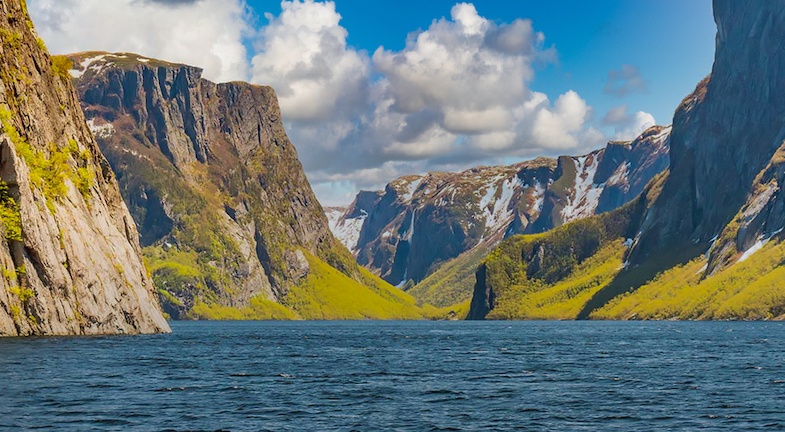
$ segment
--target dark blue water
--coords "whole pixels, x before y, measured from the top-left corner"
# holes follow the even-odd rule
[[[222,430],[241,431],[410,430],[414,431],[541,430],[773,430],[785,428],[785,327],[781,323],[607,322],[252,322],[237,323],[181,322],[173,324],[174,334],[162,336],[10,339],[0,340],[0,429],[97,430]]]

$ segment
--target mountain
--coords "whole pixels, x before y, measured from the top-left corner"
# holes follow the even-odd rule
[[[669,172],[649,185],[646,193],[635,204],[635,210],[616,211],[592,221],[605,229],[586,229],[590,235],[568,238],[559,233],[543,238],[525,237],[511,239],[494,252],[479,269],[470,316],[477,318],[587,318],[765,319],[785,317],[785,292],[782,288],[785,210],[780,186],[785,179],[785,49],[780,42],[785,34],[785,1],[736,2],[729,0],[714,0],[714,16],[718,27],[715,60],[711,73],[681,104],[674,115]]]
[[[174,318],[242,318],[246,319],[331,318],[419,318],[412,299],[357,266],[351,254],[331,234],[326,217],[307,180],[295,150],[284,129],[276,95],[272,88],[239,82],[217,84],[202,78],[200,68],[153,59],[129,53],[88,52],[70,55],[71,70],[86,117],[100,147],[117,176],[121,193],[138,228],[145,256],[166,312]]]
[[[611,142],[604,148],[580,157],[563,156],[556,159],[541,158],[508,166],[480,167],[457,173],[431,173],[424,176],[407,176],[397,179],[378,192],[360,192],[349,208],[330,208],[327,212],[333,232],[355,255],[359,263],[392,284],[407,288],[420,300],[444,307],[471,297],[474,270],[485,255],[504,238],[517,234],[544,232],[569,222],[617,208],[635,198],[653,177],[667,168],[670,127],[654,126],[632,141]]]
[[[116,180],[87,126],[71,83],[61,58],[50,58],[41,39],[37,38],[24,1],[2,1],[3,12],[0,19],[0,119],[3,128],[0,137],[0,220],[3,226],[0,241],[0,336],[132,333],[153,333],[170,331],[159,307],[155,290],[142,262],[136,228],[120,195]]]

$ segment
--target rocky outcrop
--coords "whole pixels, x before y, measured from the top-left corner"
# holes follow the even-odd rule
[[[287,137],[281,119],[277,98],[272,88],[237,82],[218,84],[203,79],[199,68],[160,61],[128,53],[89,52],[72,55],[74,77],[85,113],[100,146],[117,175],[122,193],[141,232],[142,243],[166,311],[176,318],[194,317],[193,307],[201,303],[237,307],[247,307],[253,297],[282,304],[290,289],[310,275],[309,262],[304,252],[318,258],[353,278],[360,272],[349,253],[331,234],[326,216],[307,181],[295,149]]]
[[[5,0],[0,3],[0,115],[3,129],[0,135],[0,219],[3,225],[0,240],[0,336],[166,332],[169,328],[160,311],[155,290],[141,259],[137,230],[120,195],[116,180],[87,126],[62,60],[50,58],[41,40],[36,37],[23,0]]]
[[[671,172],[660,197],[648,213],[630,257],[632,263],[639,264],[662,252],[689,244],[701,245],[704,250],[711,248],[711,262],[707,270],[708,275],[734,262],[734,257],[748,249],[760,238],[770,236],[784,227],[779,193],[781,154],[785,132],[785,95],[785,50],[780,42],[785,34],[785,1],[755,2],[751,5],[725,0],[715,0],[714,15],[718,28],[715,60],[711,76],[699,84],[694,94],[684,100],[674,117]]]
[[[580,157],[563,156],[557,159],[542,158],[509,166],[481,167],[458,173],[433,173],[422,176],[406,176],[392,182],[381,192],[361,192],[347,209],[330,209],[333,230],[355,254],[359,263],[393,284],[419,283],[447,262],[476,249],[488,250],[510,235],[544,232],[565,223],[617,208],[636,197],[650,179],[667,168],[670,127],[654,126],[631,142],[610,142],[607,147]],[[478,253],[474,259],[461,267],[476,267]]]

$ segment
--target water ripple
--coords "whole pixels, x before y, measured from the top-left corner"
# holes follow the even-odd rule
[[[782,323],[566,322],[475,323],[465,322],[260,322],[232,323],[176,322],[173,335],[125,337],[0,339],[0,430],[193,431],[260,431],[343,430],[347,431],[606,430],[770,430],[785,428],[785,415],[779,404],[785,379],[785,327]]]

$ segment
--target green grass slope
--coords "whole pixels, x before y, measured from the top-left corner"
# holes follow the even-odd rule
[[[422,319],[423,315],[413,298],[367,272],[363,271],[361,277],[363,283],[350,278],[312,255],[306,254],[310,268],[309,274],[304,281],[290,289],[283,303],[303,319],[327,320],[366,319]]]
[[[669,319],[736,320],[782,319],[785,313],[785,242],[772,241],[744,261],[730,266],[711,276],[701,278],[707,262],[705,258],[701,257],[663,272],[650,282],[635,290],[615,298],[603,307],[594,311],[589,317],[596,319]]]
[[[439,307],[446,307],[460,304],[471,300],[473,290],[476,280],[475,273],[479,265],[490,251],[490,247],[478,246],[445,263],[425,279],[407,291],[411,295],[417,300],[418,304],[429,304]]]

